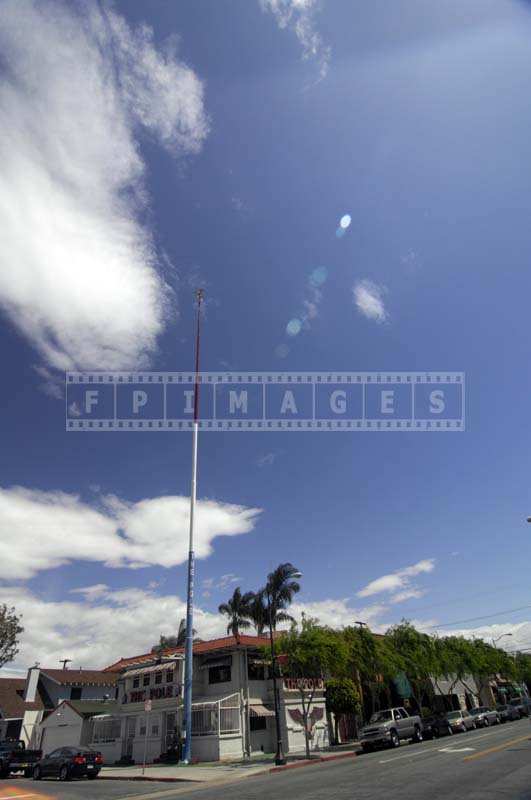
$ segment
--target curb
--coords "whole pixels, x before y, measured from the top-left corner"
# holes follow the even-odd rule
[[[344,759],[357,757],[358,753],[356,752],[351,752],[347,753],[343,753],[320,757],[307,760],[308,759],[281,766],[274,767],[269,770],[270,773],[274,773],[281,772],[285,770],[295,769],[324,763]]]
[[[159,777],[144,776],[140,775],[131,776],[123,775],[125,776],[113,775],[103,775],[100,773],[97,780],[120,781],[137,781],[141,782],[174,783],[202,784],[207,782],[184,778],[170,777],[165,776]]]
[[[259,775],[275,773],[281,772],[285,770],[295,769],[344,759],[357,757],[358,752],[347,752],[320,756],[309,760],[305,759],[300,761],[289,763],[283,766],[278,766],[266,769],[262,772],[254,773],[247,775],[238,776],[238,779],[245,778],[251,778]],[[100,772],[98,780],[141,782],[172,783],[182,783],[206,787],[210,784],[215,785],[219,781],[203,781],[182,777],[169,777],[165,776],[157,777],[142,775],[104,775]],[[225,782],[222,778],[220,782]]]

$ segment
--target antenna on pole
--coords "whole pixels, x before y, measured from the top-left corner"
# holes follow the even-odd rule
[[[201,308],[204,297],[204,289],[198,288],[195,293],[197,308],[197,315],[195,345],[194,417],[193,424],[192,459],[189,542],[188,571],[187,604],[185,653],[184,696],[184,743],[183,762],[187,764],[191,763],[192,751],[192,693],[193,671],[193,602],[195,565],[194,560],[194,519],[196,500],[199,403],[200,336]]]
[[[63,670],[67,670],[67,665],[69,662],[70,664],[72,660],[70,659],[63,659],[58,662],[62,664],[62,668]]]

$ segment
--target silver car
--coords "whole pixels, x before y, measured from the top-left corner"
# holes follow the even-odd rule
[[[462,732],[475,729],[477,726],[475,719],[465,709],[460,711],[456,711],[450,712],[445,715],[451,727],[453,733]]]
[[[498,711],[484,706],[482,706],[471,709],[470,714],[475,720],[478,727],[486,727],[492,724],[499,724],[501,720],[500,715]]]

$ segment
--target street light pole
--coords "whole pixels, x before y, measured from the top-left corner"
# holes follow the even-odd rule
[[[201,306],[203,298],[203,289],[198,289],[196,293],[197,311],[195,354],[194,411],[192,449],[192,465],[190,509],[189,543],[188,566],[185,659],[184,692],[184,728],[185,738],[183,756],[183,762],[188,765],[191,761],[192,751],[192,694],[193,672],[193,604],[195,563],[194,562],[194,522],[196,499],[198,431],[199,401],[199,374]]]
[[[277,681],[276,657],[273,632],[273,623],[271,609],[271,600],[269,588],[270,587],[266,586],[266,591],[268,606],[268,618],[270,638],[270,644],[273,682],[274,702],[276,729],[276,736],[277,742],[276,747],[275,764],[280,766],[286,764],[286,760],[283,753],[281,732],[279,699]]]
[[[498,649],[496,644],[500,639],[505,637],[507,636],[511,636],[514,634],[510,633],[505,633],[496,638],[497,639],[492,638],[492,643],[495,649]]]

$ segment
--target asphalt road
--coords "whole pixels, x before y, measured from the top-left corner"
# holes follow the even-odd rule
[[[0,800],[32,800],[56,798],[60,800],[162,800],[217,800],[224,796],[233,800],[367,800],[377,798],[397,800],[506,800],[531,800],[531,726],[528,719],[522,721],[414,745],[404,744],[397,750],[386,750],[347,759],[243,779],[237,782],[199,787],[182,784],[142,783],[127,781],[79,781],[63,783],[45,781],[37,783],[22,778],[0,782]]]

